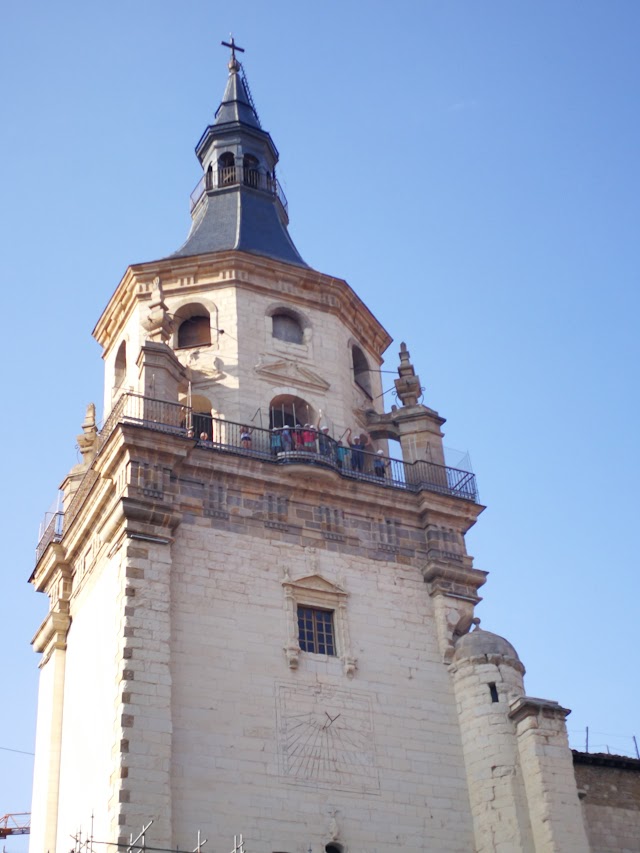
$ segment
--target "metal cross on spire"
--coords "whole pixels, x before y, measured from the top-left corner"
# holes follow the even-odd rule
[[[232,34],[230,34],[230,42],[226,42],[222,41],[220,45],[231,48],[231,58],[232,62],[236,62],[236,57],[235,55],[236,51],[244,52],[244,48],[239,47],[235,42],[234,38]]]

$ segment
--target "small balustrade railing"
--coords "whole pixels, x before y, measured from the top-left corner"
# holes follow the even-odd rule
[[[323,467],[335,471],[345,478],[413,492],[426,490],[478,503],[475,475],[470,472],[422,460],[411,463],[374,453],[354,445],[349,446],[317,431],[291,427],[278,430],[270,430],[230,421],[194,411],[190,406],[150,398],[131,392],[127,392],[120,397],[99,434],[98,452],[102,449],[118,424],[131,424],[189,440],[204,450],[234,454],[283,465],[298,464]],[[36,549],[36,563],[50,542],[60,540],[81,508],[98,476],[93,469],[88,469],[66,513],[57,513],[46,526]]]
[[[284,210],[288,215],[288,203],[279,181],[272,175],[251,167],[233,166],[219,167],[220,168],[205,173],[196,186],[190,196],[191,212],[195,208],[205,192],[237,185],[243,185],[269,193],[278,199]]]

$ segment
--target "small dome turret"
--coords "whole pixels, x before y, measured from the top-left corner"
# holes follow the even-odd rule
[[[477,627],[475,630],[460,637],[456,642],[453,660],[457,662],[466,659],[500,657],[522,664],[514,646],[501,636]]]

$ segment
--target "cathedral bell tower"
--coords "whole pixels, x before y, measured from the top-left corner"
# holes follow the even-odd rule
[[[446,466],[442,444],[444,419],[428,406],[406,344],[400,344],[396,406],[384,411],[380,368],[391,337],[348,284],[305,265],[288,233],[288,206],[276,178],[277,148],[259,120],[233,41],[223,102],[195,148],[204,173],[191,198],[192,227],[182,248],[167,257],[129,267],[94,329],[105,363],[103,427],[98,431],[94,408],[88,409],[80,439],[83,460],[63,482],[63,503],[39,542],[32,584],[50,597],[50,611],[32,642],[42,655],[31,838],[32,853],[65,853],[82,827],[100,841],[127,845],[153,819],[145,840],[155,848],[193,850],[199,830],[217,851],[241,832],[247,853],[348,853],[352,851],[586,850],[560,705],[524,698],[521,662],[506,640],[472,627],[486,573],[474,567],[464,537],[481,512],[473,473]],[[542,807],[557,785],[562,788],[562,805]],[[523,766],[533,774],[525,785]]]

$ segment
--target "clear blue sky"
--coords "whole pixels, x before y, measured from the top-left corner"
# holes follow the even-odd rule
[[[39,520],[76,456],[75,445],[87,402],[102,400],[102,361],[89,333],[128,264],[162,257],[179,247],[187,234],[189,194],[201,174],[192,150],[219,102],[225,84],[227,53],[217,45],[231,31],[246,49],[245,66],[260,115],[281,153],[280,177],[290,202],[291,233],[305,261],[324,272],[346,278],[394,336],[385,367],[395,369],[399,342],[406,339],[426,391],[425,402],[446,417],[447,446],[470,450],[486,511],[467,539],[477,567],[491,572],[478,613],[484,626],[513,641],[527,668],[526,686],[531,695],[555,699],[574,710],[568,721],[573,744],[582,747],[587,724],[595,747],[631,753],[638,726],[637,630],[638,588],[638,287],[640,6],[636,0],[482,0],[366,2],[172,2],[14,2],[5,4],[0,31],[2,118],[0,141],[5,390],[2,446],[5,450],[3,608],[0,630],[3,680],[0,747],[33,750],[38,660],[28,644],[45,613],[45,600],[28,587]],[[31,757],[0,750],[0,813],[30,808]]]

